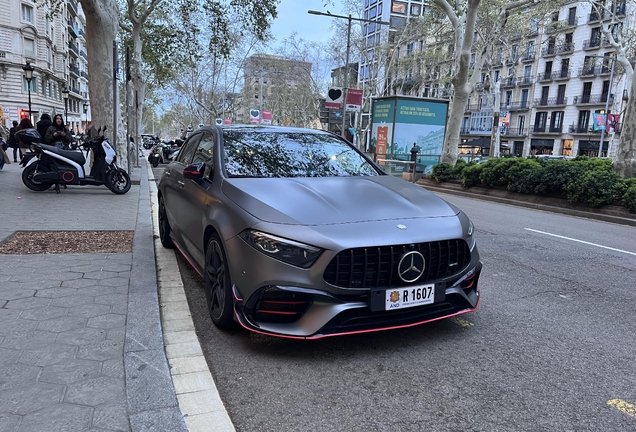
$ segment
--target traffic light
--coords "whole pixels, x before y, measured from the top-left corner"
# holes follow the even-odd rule
[[[20,109],[19,112],[20,119],[23,119],[28,118],[28,114],[26,110]]]

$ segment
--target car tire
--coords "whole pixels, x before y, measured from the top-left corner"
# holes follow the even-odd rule
[[[236,325],[233,315],[233,300],[231,287],[232,285],[226,256],[220,239],[217,234],[214,234],[207,244],[205,256],[204,283],[208,310],[213,323],[220,329],[230,329]]]
[[[159,232],[159,237],[162,245],[166,248],[170,249],[174,247],[173,239],[170,237],[171,229],[166,213],[164,201],[161,196],[159,199],[159,210],[158,214]]]

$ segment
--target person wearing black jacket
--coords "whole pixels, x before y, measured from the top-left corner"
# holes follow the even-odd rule
[[[18,150],[20,153],[20,158],[22,158],[22,153],[19,149],[18,143],[17,142],[15,138],[15,133],[17,129],[18,125],[18,122],[14,120],[12,124],[14,125],[10,128],[9,137],[7,143],[7,144],[9,148],[13,148],[13,154],[14,162],[17,162],[17,158]]]
[[[51,118],[49,114],[47,113],[43,113],[40,118],[40,120],[36,123],[36,127],[37,131],[40,135],[42,142],[44,142],[47,130],[52,124]]]
[[[67,129],[64,124],[62,115],[58,114],[53,118],[53,123],[48,129],[46,133],[46,141],[49,145],[53,145],[61,149],[65,149],[71,141],[71,137],[70,133]]]

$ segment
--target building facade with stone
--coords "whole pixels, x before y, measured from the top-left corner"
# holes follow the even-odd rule
[[[1,122],[3,126],[10,127],[12,121],[30,116],[34,125],[44,112],[52,116],[62,114],[70,128],[77,132],[83,130],[90,117],[90,108],[88,90],[88,75],[85,32],[85,18],[80,5],[73,0],[66,0],[59,12],[53,15],[45,4],[28,0],[3,0],[7,11],[0,16],[0,89]],[[34,68],[32,81],[27,81],[23,67],[28,63]],[[31,100],[31,111],[29,114],[29,92]]]

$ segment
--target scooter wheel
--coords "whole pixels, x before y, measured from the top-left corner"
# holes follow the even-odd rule
[[[130,190],[131,186],[131,181],[129,176],[126,171],[121,169],[117,169],[109,172],[106,178],[105,184],[109,190],[116,194],[125,194]]]
[[[156,168],[157,166],[158,168],[159,162],[158,158],[153,158],[151,162],[152,166]]]
[[[33,176],[34,176],[39,165],[35,163],[26,167],[25,167],[22,173],[22,180],[25,185],[28,188],[34,191],[38,191],[38,192],[47,190],[51,187],[53,183],[41,183],[33,180]]]

